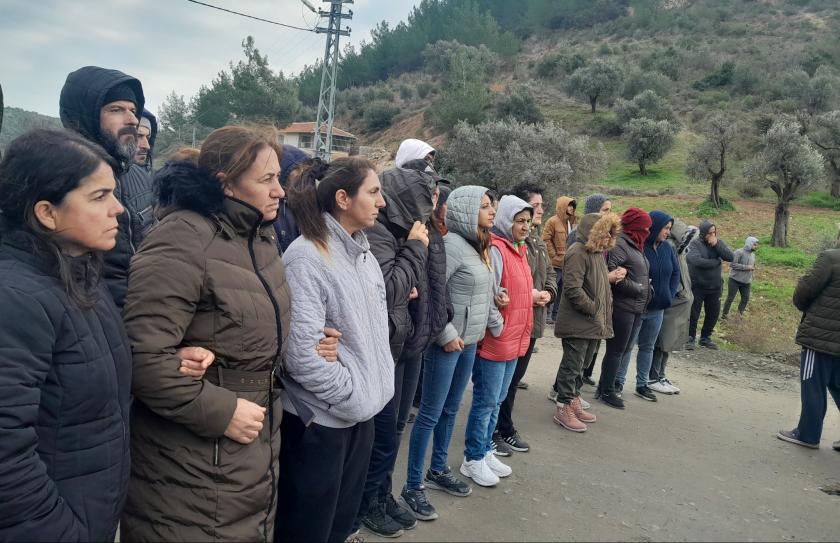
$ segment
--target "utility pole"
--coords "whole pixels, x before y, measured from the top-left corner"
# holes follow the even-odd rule
[[[321,0],[330,3],[330,11],[318,10],[320,17],[329,17],[328,26],[315,28],[316,33],[327,35],[323,64],[318,106],[314,137],[315,155],[329,162],[332,146],[332,135],[334,120],[334,111],[336,88],[336,78],[339,55],[339,36],[350,36],[350,28],[341,29],[341,24],[344,19],[351,20],[353,13],[350,9],[346,15],[343,11],[343,4],[352,4],[354,0]],[[325,134],[321,134],[325,128]]]

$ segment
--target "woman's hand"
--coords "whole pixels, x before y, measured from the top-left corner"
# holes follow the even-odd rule
[[[339,339],[342,335],[338,330],[328,327],[323,330],[325,336],[316,347],[316,350],[319,356],[332,363],[338,361],[338,350]]]
[[[464,346],[464,342],[462,338],[458,337],[444,345],[443,350],[448,353],[457,352],[463,351]]]
[[[495,303],[498,308],[502,309],[508,306],[510,302],[509,296],[506,290],[501,290],[495,297]]]
[[[258,436],[263,427],[263,421],[265,417],[266,408],[242,398],[237,398],[237,405],[233,416],[224,433],[225,436],[232,440],[242,444],[248,444],[254,441]]]
[[[417,240],[421,242],[427,249],[429,245],[428,228],[424,224],[418,221],[415,221],[407,237],[407,240]]]
[[[624,280],[626,276],[627,272],[626,268],[622,267],[619,267],[611,272],[609,272],[608,277],[610,284],[616,284]]]
[[[176,355],[181,359],[181,364],[178,372],[184,375],[190,376],[197,380],[202,379],[206,371],[215,359],[215,355],[210,351],[201,347],[182,347],[176,351]]]
[[[419,297],[419,293],[416,287],[412,287],[412,288],[409,295],[409,300],[413,300]]]

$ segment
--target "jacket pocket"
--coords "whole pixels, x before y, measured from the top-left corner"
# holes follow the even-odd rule
[[[469,306],[465,306],[464,324],[462,328],[459,332],[459,336],[462,340],[464,338],[469,328],[469,322],[470,310]]]

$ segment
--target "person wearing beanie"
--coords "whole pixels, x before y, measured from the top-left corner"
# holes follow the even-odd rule
[[[612,208],[612,204],[608,196],[600,193],[594,193],[586,198],[584,205],[584,214],[595,213],[602,214],[610,212]]]
[[[726,320],[730,309],[736,295],[740,293],[740,301],[738,309],[739,314],[743,316],[749,302],[750,298],[751,285],[755,268],[755,254],[758,248],[759,240],[755,237],[750,236],[746,240],[744,247],[735,251],[730,266],[730,272],[728,284],[728,292],[722,315],[722,320]]]
[[[663,322],[665,309],[669,308],[680,286],[680,273],[676,255],[670,244],[664,242],[669,237],[674,218],[664,212],[656,210],[649,214],[652,225],[644,246],[644,253],[650,267],[651,299],[643,313],[639,330],[635,338],[631,342],[631,348],[624,353],[617,381],[623,385],[630,362],[632,346],[638,344],[636,386],[636,395],[647,400],[655,397],[651,391],[668,394],[675,393],[672,389],[658,380],[654,383],[649,383],[649,376],[655,345]]]
[[[118,234],[116,247],[104,255],[103,277],[117,306],[122,310],[127,290],[129,263],[154,220],[153,208],[155,199],[151,175],[142,167],[134,164],[134,156],[137,150],[138,127],[145,100],[140,81],[119,71],[93,66],[85,66],[69,74],[61,91],[59,102],[60,119],[64,127],[76,131],[89,140],[102,146],[117,163],[117,189],[115,193],[126,211],[118,216]]]
[[[281,255],[300,234],[299,228],[292,212],[287,203],[287,199],[283,197],[276,221],[273,225],[277,238],[278,249]],[[281,186],[286,187],[292,174],[297,178],[305,166],[312,166],[315,160],[303,151],[294,146],[286,144],[282,146],[283,152],[280,177]]]
[[[614,306],[607,265],[603,255],[605,251],[611,251],[615,246],[620,228],[619,218],[613,213],[601,214],[584,215],[577,233],[578,243],[574,244],[567,253],[566,273],[558,316],[555,323],[554,336],[562,338],[563,354],[555,380],[554,388],[557,392],[553,422],[572,432],[583,432],[587,430],[586,423],[592,423],[597,420],[596,416],[586,410],[580,395],[583,371],[600,340],[613,338],[613,316]]]
[[[573,198],[566,196],[560,196],[556,201],[555,214],[546,221],[542,236],[548,250],[548,253],[557,276],[557,291],[562,293],[564,258],[567,248],[567,241],[571,232],[577,224],[576,208],[577,204]],[[553,324],[559,308],[559,300],[556,300],[551,310],[551,314],[547,322]]]
[[[153,173],[153,152],[158,129],[157,118],[149,111],[144,108],[139,122],[137,142],[137,151],[134,158],[134,163],[143,168],[149,173]]]
[[[638,208],[630,208],[621,217],[622,231],[614,248],[610,251],[607,264],[609,270],[626,269],[626,277],[612,286],[613,301],[612,324],[614,336],[606,341],[606,353],[602,362],[601,371],[596,397],[608,405],[618,409],[624,409],[624,403],[621,396],[623,385],[618,379],[618,371],[625,353],[632,350],[632,340],[636,336],[641,325],[641,320],[650,299],[649,264],[643,252],[645,241],[649,234],[652,223],[649,214]]]
[[[705,317],[699,342],[700,346],[715,350],[719,348],[710,338],[720,314],[723,283],[722,274],[722,261],[732,262],[734,256],[727,244],[718,238],[716,225],[707,220],[700,223],[699,234],[690,244],[687,260],[689,265],[694,299],[691,311],[688,342],[686,344],[686,350],[693,350],[695,346],[695,338],[701,309],[705,309]]]

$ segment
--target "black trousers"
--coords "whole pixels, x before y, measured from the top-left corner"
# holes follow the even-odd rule
[[[594,369],[598,356],[600,350],[601,342],[599,341],[594,353],[590,361],[588,366],[584,369],[584,376],[590,378],[593,376]]]
[[[360,505],[374,436],[374,421],[370,420],[348,428],[330,428],[313,423],[306,428],[300,418],[285,411],[281,428],[280,476],[278,483],[278,504],[275,529],[275,542],[344,542],[350,534]]]
[[[651,368],[649,374],[649,382],[654,382],[665,378],[666,376],[665,372],[670,353],[663,351],[657,346],[656,346],[653,353]]]
[[[514,435],[515,429],[512,417],[516,394],[518,389],[517,384],[524,376],[527,370],[537,339],[531,338],[526,354],[518,359],[516,363],[516,367],[505,399],[501,404],[497,423],[496,430],[503,437],[508,437]]]
[[[613,324],[614,334],[613,338],[606,340],[606,351],[602,361],[600,377],[598,385],[598,391],[603,394],[614,393],[617,373],[624,353],[633,347],[632,340],[642,325],[641,314],[637,314],[613,309]]]
[[[391,493],[392,489],[392,477],[401,439],[418,382],[421,363],[419,356],[411,359],[400,359],[395,367],[395,394],[381,412],[374,417],[375,430],[373,443],[360,510],[360,514],[364,512],[371,501]]]
[[[799,436],[802,441],[818,445],[820,441],[823,427],[823,423],[827,408],[827,396],[826,389],[830,392],[838,409],[840,409],[840,357],[817,352],[806,348],[802,350],[800,375],[801,381],[801,414],[798,426]]]
[[[732,304],[736,295],[740,293],[740,300],[738,308],[739,313],[743,314],[750,300],[751,284],[749,283],[742,283],[730,278],[728,281],[728,287],[727,298],[723,310],[723,316],[727,318]]]
[[[701,338],[710,338],[713,332],[719,317],[721,306],[721,300],[722,290],[718,289],[710,290],[693,288],[694,301],[691,309],[689,327],[689,338],[696,338],[697,328],[701,309],[705,309],[705,316],[703,326],[701,332]]]

